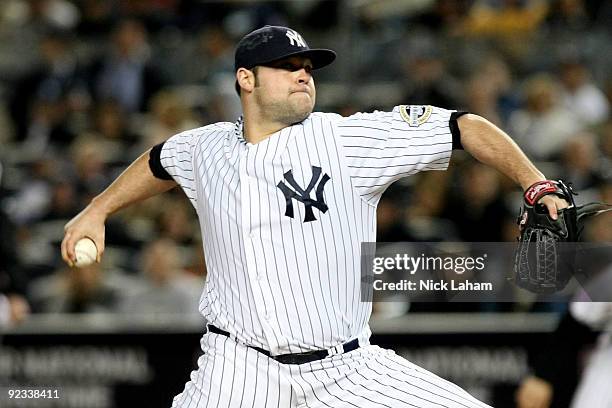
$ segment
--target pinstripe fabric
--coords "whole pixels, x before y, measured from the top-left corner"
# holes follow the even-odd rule
[[[200,408],[204,407],[219,408],[231,408],[235,407],[246,408],[278,408],[295,406],[295,397],[288,379],[287,366],[283,366],[272,359],[227,337],[212,333],[206,333],[201,340],[201,346],[204,353],[198,360],[198,369],[191,373],[190,380],[185,386],[184,391],[173,399],[172,408]]]
[[[316,362],[299,365],[283,365],[268,357],[225,336],[211,333],[204,335],[201,342],[204,355],[198,359],[198,369],[193,372],[182,393],[174,398],[172,408],[201,408],[216,407],[239,408],[317,408],[321,407],[336,408],[403,408],[407,407],[428,408],[487,408],[486,404],[479,402],[459,387],[399,357],[392,351],[369,345],[349,353],[333,356]]]
[[[244,141],[241,123],[220,123],[178,134],[163,144],[161,163],[183,189],[198,212],[208,271],[206,288],[200,301],[200,311],[208,322],[230,333],[231,338],[207,333],[201,342],[204,353],[184,390],[173,402],[176,408],[229,407],[424,407],[483,407],[463,391],[385,350],[369,347],[371,303],[360,301],[360,243],[375,240],[377,203],[385,189],[397,179],[425,170],[446,170],[452,150],[452,138],[449,126],[451,111],[437,108],[422,108],[426,115],[407,117],[407,108],[398,106],[391,112],[360,113],[349,117],[315,112],[301,123],[285,128],[256,145]],[[360,350],[310,365],[284,366],[244,345],[263,348],[274,354],[297,353],[328,348],[359,338]]]
[[[452,143],[448,122],[451,111],[434,108],[428,120],[419,126],[411,126],[401,115],[399,106],[391,112],[360,113],[346,118],[335,114],[314,113],[303,122],[286,128],[253,146],[242,138],[242,123],[220,123],[175,135],[166,142],[161,153],[161,163],[185,191],[197,211],[200,221],[208,271],[206,290],[201,299],[200,311],[210,323],[231,333],[241,342],[269,350],[275,354],[294,353],[326,348],[357,338],[366,344],[370,333],[368,323],[372,305],[360,301],[359,280],[360,242],[375,240],[376,204],[387,186],[397,179],[423,170],[445,169],[450,158]],[[326,212],[312,208],[316,221],[306,222],[306,206],[300,201],[286,198],[277,186],[281,182],[289,183],[284,175],[290,171],[297,185],[306,188],[313,179],[315,166],[331,179],[323,187],[322,196],[328,208]],[[285,215],[288,205],[294,210],[293,219]]]
[[[339,408],[377,408],[381,407],[396,408],[412,407],[425,408],[484,408],[489,406],[478,401],[459,387],[417,366],[398,356],[392,351],[383,349],[377,346],[369,345],[349,353],[331,357],[312,363],[299,366],[290,366],[291,381],[298,394],[298,401],[304,401],[303,406],[314,408],[324,407]]]

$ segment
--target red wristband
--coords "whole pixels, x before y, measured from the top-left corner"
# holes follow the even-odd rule
[[[543,196],[552,193],[556,192],[559,190],[556,182],[551,180],[547,180],[543,181],[540,181],[533,184],[525,191],[524,196],[526,203],[532,206]]]

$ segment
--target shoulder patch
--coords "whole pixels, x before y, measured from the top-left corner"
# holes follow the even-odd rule
[[[402,117],[404,121],[408,123],[412,127],[417,127],[421,125],[426,122],[430,118],[432,111],[432,106],[428,105],[400,105],[399,109]]]

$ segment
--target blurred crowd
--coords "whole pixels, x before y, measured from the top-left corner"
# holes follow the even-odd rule
[[[549,178],[569,179],[580,193],[578,201],[612,201],[612,53],[608,52],[612,33],[612,3],[604,0],[433,0],[416,2],[378,1],[261,1],[225,2],[186,0],[5,0],[0,3],[0,289],[0,310],[13,310],[8,319],[15,321],[32,312],[74,312],[195,313],[206,271],[195,211],[178,189],[121,212],[109,220],[106,233],[107,249],[102,263],[75,272],[61,262],[59,247],[65,224],[144,150],[180,131],[218,121],[235,121],[240,112],[232,73],[234,45],[242,35],[264,24],[283,24],[297,28],[313,45],[334,48],[339,54],[337,64],[316,73],[319,110],[348,114],[376,109],[388,109],[397,104],[428,104],[480,114],[507,131]],[[450,171],[427,173],[398,182],[386,194],[379,207],[379,241],[513,241],[517,234],[515,221],[522,194],[508,179],[456,152]],[[589,239],[610,242],[610,217],[591,230]]]

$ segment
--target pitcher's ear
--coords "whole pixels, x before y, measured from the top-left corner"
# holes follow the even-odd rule
[[[245,68],[239,68],[236,73],[236,80],[239,87],[243,90],[248,92],[252,92],[252,91],[255,86],[255,73],[252,71]]]

